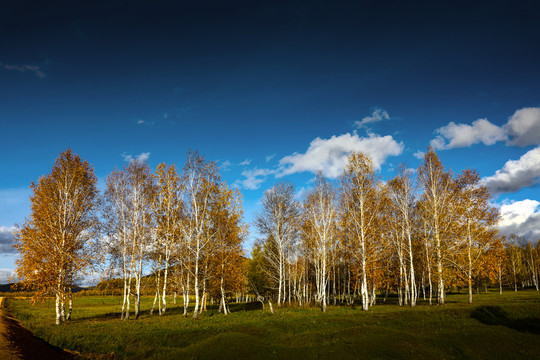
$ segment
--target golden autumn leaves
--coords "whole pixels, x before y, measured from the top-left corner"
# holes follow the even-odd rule
[[[133,299],[136,319],[140,314],[141,279],[148,265],[156,272],[156,299],[160,315],[166,311],[166,295],[172,279],[175,288],[191,289],[196,299],[195,318],[205,304],[207,293],[212,292],[221,296],[243,284],[244,266],[242,242],[247,231],[242,222],[241,198],[238,192],[230,189],[220,178],[215,163],[206,161],[197,153],[189,153],[182,174],[177,174],[175,166],[159,165],[154,175],[145,162],[131,161],[123,170],[115,170],[107,177],[105,193],[101,197],[96,186],[97,181],[91,166],[68,149],[57,158],[51,173],[40,178],[37,184],[32,183],[32,215],[19,229],[16,239],[16,246],[21,256],[17,263],[17,273],[27,288],[35,291],[35,300],[54,294],[57,300],[57,324],[69,319],[71,311],[71,290],[77,277],[82,275],[89,266],[108,259],[113,269],[123,277],[123,304],[121,318],[128,319]],[[227,303],[223,299],[223,312],[228,313]],[[69,312],[64,311],[69,298]],[[186,298],[186,310],[189,299],[189,294]],[[94,242],[101,239],[99,246]]]
[[[374,304],[378,290],[398,292],[398,304],[415,306],[420,293],[431,304],[434,289],[438,304],[444,304],[446,290],[449,286],[468,286],[472,296],[472,284],[496,278],[496,274],[486,269],[498,269],[503,260],[501,256],[502,241],[494,227],[498,218],[498,210],[491,206],[489,193],[474,170],[466,170],[457,176],[445,169],[432,148],[428,150],[414,180],[412,169],[401,166],[396,177],[384,183],[377,175],[372,162],[367,154],[353,153],[349,156],[347,165],[335,185],[330,183],[319,174],[316,178],[313,188],[301,204],[294,199],[294,188],[285,184],[278,184],[266,192],[262,201],[262,211],[257,219],[257,226],[265,238],[254,248],[253,259],[264,271],[259,273],[252,266],[249,277],[256,284],[257,292],[263,293],[262,287],[273,288],[277,294],[278,305],[292,299],[299,304],[316,303],[324,312],[329,301],[351,304],[360,297],[364,311]]]
[[[35,291],[35,299],[39,299],[51,293],[56,296],[56,324],[70,318],[71,310],[71,289],[78,275],[95,259],[92,243],[97,231],[98,219],[96,215],[98,193],[96,185],[97,181],[91,166],[68,149],[57,158],[50,174],[41,177],[37,183],[32,183],[33,196],[31,198],[31,215],[20,228],[16,236],[16,248],[22,256],[17,261],[17,274],[25,286]],[[66,299],[69,298],[69,309],[66,315]]]
[[[229,188],[221,178],[215,163],[207,161],[196,152],[188,154],[181,172],[173,165],[160,164],[153,174],[145,162],[134,161],[108,175],[104,194],[100,195],[96,187],[96,178],[90,165],[68,150],[58,156],[51,172],[32,185],[32,215],[19,229],[16,246],[22,256],[17,263],[17,273],[36,294],[36,299],[55,294],[57,301],[57,323],[69,318],[71,310],[65,311],[75,279],[92,264],[106,256],[114,273],[122,277],[123,298],[121,318],[128,319],[133,307],[135,318],[140,316],[141,280],[146,269],[151,268],[155,278],[154,310],[163,315],[167,308],[167,293],[183,293],[185,316],[191,308],[195,319],[204,310],[209,296],[219,299],[221,312],[228,314],[227,294],[233,291],[263,295],[277,301],[278,306],[290,301],[301,305],[318,304],[324,312],[330,301],[351,304],[359,297],[364,311],[374,304],[377,291],[396,290],[399,304],[415,305],[420,294],[431,304],[434,289],[438,304],[444,304],[447,286],[467,286],[472,302],[472,286],[486,279],[500,278],[505,258],[504,245],[495,228],[499,212],[490,205],[490,196],[476,171],[466,170],[456,176],[444,168],[434,151],[429,149],[414,179],[412,170],[402,166],[397,176],[385,183],[378,177],[368,155],[352,152],[340,179],[334,185],[319,174],[313,188],[301,204],[291,184],[279,183],[265,192],[255,224],[264,237],[255,245],[249,265],[243,255],[242,245],[248,229],[242,222],[241,192]],[[99,237],[102,241],[100,248],[94,243]],[[192,296],[195,301],[194,308],[189,307]]]

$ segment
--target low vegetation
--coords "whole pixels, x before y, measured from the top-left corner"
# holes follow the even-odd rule
[[[349,306],[329,306],[326,314],[315,308],[281,306],[272,315],[267,307],[263,310],[260,302],[248,303],[230,303],[231,314],[227,317],[218,312],[218,305],[209,303],[206,311],[202,312],[197,320],[183,317],[182,304],[173,304],[172,298],[168,300],[168,311],[162,316],[148,314],[154,300],[152,296],[141,297],[141,319],[120,321],[122,307],[121,298],[108,296],[77,296],[74,300],[77,306],[72,315],[72,320],[57,327],[50,319],[55,310],[54,298],[32,306],[26,299],[8,298],[8,309],[39,337],[55,346],[83,353],[108,354],[111,358],[188,359],[224,358],[245,359],[318,358],[354,359],[358,358],[471,359],[538,359],[540,355],[540,294],[535,290],[517,291],[506,291],[500,296],[498,290],[487,293],[480,293],[475,304],[467,304],[468,294],[449,294],[445,306],[430,306],[420,297],[415,308],[397,306],[397,297],[389,297],[387,303],[374,305],[369,312],[363,311],[360,304]]]

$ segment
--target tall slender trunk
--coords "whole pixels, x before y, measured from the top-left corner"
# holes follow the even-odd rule
[[[62,318],[62,285],[61,287],[62,281],[62,270],[60,270],[57,281],[56,296],[56,325],[60,325],[63,319]]]
[[[65,319],[70,320],[71,318],[73,306],[72,294],[71,287],[68,291],[69,305],[68,312]]]
[[[445,301],[445,291],[444,286],[443,271],[442,256],[440,236],[438,229],[438,225],[436,223],[435,228],[435,233],[437,248],[437,264],[438,286],[438,305],[444,305]]]
[[[503,292],[502,285],[502,272],[501,265],[499,262],[498,267],[498,272],[499,288],[499,289],[501,296]]]
[[[61,308],[61,295],[59,291],[59,289],[56,294],[56,304],[55,309],[56,307],[56,325],[60,325],[62,321]]]
[[[195,304],[193,316],[194,319],[198,319],[200,301],[199,286],[199,271],[200,249],[200,240],[198,236],[197,235],[197,239],[196,243],[197,249],[195,257],[195,263],[194,282]]]
[[[470,230],[470,220],[468,220],[467,223],[467,229],[468,251],[468,302],[469,304],[473,302],[472,280],[472,257],[471,252],[472,246],[472,242]]]
[[[156,288],[155,295],[152,307],[150,311],[150,315],[153,315],[156,305],[156,303],[160,302],[161,298],[160,290],[161,284],[160,274],[161,258],[161,254],[158,259],[157,271],[156,272],[155,278],[156,284]],[[158,304],[158,311],[161,316],[161,304]]]
[[[361,237],[361,256],[362,278],[361,290],[362,304],[363,310],[366,311],[369,309],[369,298],[367,286],[366,263],[366,254],[365,243],[366,241],[365,236],[365,232],[364,211],[363,202],[362,200],[360,205],[361,225],[361,229],[360,233]]]
[[[413,307],[416,305],[416,302],[418,295],[416,284],[415,276],[415,272],[413,262],[413,257],[412,242],[409,223],[407,221],[407,228],[408,226],[407,232],[409,256],[410,270],[409,268],[410,274],[410,279],[411,295],[410,306]]]
[[[140,294],[141,276],[138,274],[136,274],[136,288],[135,307],[135,319],[138,319],[140,316]]]
[[[183,292],[184,307],[183,312],[183,316],[186,317],[187,317],[188,313],[189,301],[189,286],[190,282],[189,277],[189,273],[188,271],[186,278],[186,282],[182,284]]]
[[[167,306],[166,299],[166,294],[168,278],[168,271],[170,255],[170,251],[167,246],[166,251],[165,263],[164,274],[163,284],[162,295],[162,309],[160,313],[160,315],[164,314],[166,310],[166,304]]]
[[[327,249],[323,248],[323,252],[322,267],[321,271],[322,289],[322,296],[323,294],[322,303],[322,311],[326,313],[327,307],[326,286],[326,282],[327,284],[325,273],[326,275],[326,250]]]
[[[226,296],[225,290],[223,285],[224,281],[223,275],[222,274],[220,283],[221,301],[221,305],[224,315],[228,315],[229,314],[229,310],[227,305]]]
[[[280,242],[280,247],[279,252],[280,250],[279,259],[279,275],[278,296],[278,308],[281,304],[281,301],[283,289],[284,268],[284,255],[283,253],[284,251]]]
[[[65,308],[65,289],[66,288],[62,289],[61,304],[61,314],[62,322],[64,322],[66,321]]]
[[[517,285],[516,268],[515,259],[512,259],[513,278],[514,282],[514,291],[517,292]]]
[[[125,218],[123,221],[124,223],[122,236],[123,246],[122,253],[123,251],[123,277],[124,281],[123,298],[122,311],[121,315],[121,319],[129,319],[129,301],[130,289],[128,285],[127,252],[127,244],[126,233]]]
[[[207,287],[206,289],[207,281],[206,276],[207,272],[206,268],[207,264],[205,264],[205,269],[204,276],[202,281],[203,283],[202,295],[202,299],[200,309],[200,311],[198,312],[202,313],[202,311],[206,311],[207,293]]]
[[[141,248],[139,255],[138,268],[136,272],[136,296],[135,313],[135,317],[137,320],[140,316],[140,304],[141,292],[140,294],[142,275],[142,245]]]

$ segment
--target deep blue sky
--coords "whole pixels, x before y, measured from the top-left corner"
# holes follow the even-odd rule
[[[161,161],[182,166],[187,150],[196,149],[222,167],[223,178],[243,191],[247,222],[252,220],[263,191],[280,179],[295,183],[299,190],[306,189],[317,167],[333,176],[350,149],[363,149],[379,155],[380,173],[384,180],[394,175],[393,168],[402,161],[415,168],[421,163],[413,154],[424,151],[437,134],[455,145],[439,145],[438,152],[445,165],[458,172],[467,167],[477,168],[483,178],[491,177],[510,160],[520,161],[491,182],[498,206],[506,206],[507,228],[532,238],[540,236],[539,181],[540,169],[540,25],[538,18],[540,7],[536,1],[434,2],[422,5],[409,2],[307,1],[192,1],[11,1],[0,4],[0,121],[2,132],[0,174],[0,270],[13,268],[13,254],[9,252],[9,229],[29,215],[29,183],[50,170],[57,155],[68,147],[92,163],[101,182],[113,168],[125,165],[125,155],[137,156],[146,152],[152,169]],[[464,125],[451,132],[448,127],[451,122]],[[512,116],[515,126],[505,125]],[[298,152],[296,159],[286,157]]]

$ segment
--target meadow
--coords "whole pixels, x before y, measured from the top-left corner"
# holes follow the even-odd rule
[[[33,306],[25,299],[7,298],[7,309],[36,335],[54,346],[94,356],[107,353],[109,358],[132,359],[324,359],[532,359],[540,359],[540,294],[532,290],[513,292],[509,291],[499,295],[496,291],[475,295],[475,303],[467,304],[467,294],[450,294],[444,306],[430,305],[421,300],[416,308],[400,307],[392,303],[378,304],[365,313],[360,306],[330,306],[326,314],[315,308],[281,307],[272,315],[266,305],[263,311],[260,303],[231,303],[232,315],[226,316],[219,313],[216,305],[210,305],[198,320],[183,317],[180,302],[175,306],[171,298],[165,316],[149,315],[153,297],[144,297],[141,304],[142,314],[140,319],[120,320],[121,298],[109,296],[76,296],[72,320],[58,326],[54,324],[54,299]]]

